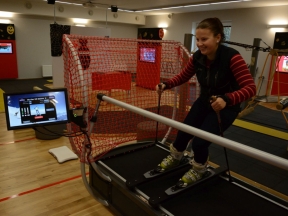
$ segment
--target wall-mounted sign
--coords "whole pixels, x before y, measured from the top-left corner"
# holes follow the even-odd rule
[[[15,40],[15,29],[14,24],[0,24],[0,39],[3,40]]]
[[[164,32],[163,28],[138,28],[138,39],[155,40],[161,40],[164,36]]]

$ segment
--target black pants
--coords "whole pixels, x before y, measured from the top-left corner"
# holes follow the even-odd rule
[[[213,134],[220,135],[220,129],[218,120],[216,112],[209,105],[209,107],[205,104],[198,98],[194,103],[183,123],[202,130]],[[210,146],[211,142],[194,136],[190,134],[180,131],[178,133],[173,145],[177,150],[181,152],[185,150],[189,141],[193,138],[192,145],[192,149],[194,153],[194,160],[198,163],[204,164],[207,161],[209,153],[208,147]],[[220,111],[221,123],[221,127],[223,132],[230,126],[232,125],[238,114],[238,112],[225,107],[224,109]]]

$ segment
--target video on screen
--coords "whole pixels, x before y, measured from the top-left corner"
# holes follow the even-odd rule
[[[282,56],[280,57],[279,55],[278,60],[278,67],[276,69],[277,71],[282,72],[288,72],[288,56]]]
[[[65,91],[60,91],[40,92],[36,91],[38,92],[19,94],[5,94],[4,92],[4,97],[6,112],[7,128],[10,130],[26,127],[41,126],[41,125],[61,123],[68,122],[69,118],[69,111],[67,103],[67,96]]]
[[[13,53],[12,44],[13,43],[0,43],[0,55],[1,53],[5,54],[9,54]]]
[[[140,61],[146,62],[155,63],[156,53],[156,49],[154,48],[142,48],[144,47],[140,48]]]

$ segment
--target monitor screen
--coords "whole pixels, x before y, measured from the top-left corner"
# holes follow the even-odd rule
[[[155,63],[156,48],[145,48],[141,47],[140,50],[140,61],[146,62]]]
[[[282,57],[278,57],[278,68],[276,70],[280,72],[288,72],[288,56],[280,56]]]
[[[7,127],[8,130],[20,129],[27,128],[31,128],[56,124],[61,124],[68,123],[70,119],[69,116],[69,105],[67,93],[67,89],[53,89],[49,90],[43,90],[27,92],[15,93],[3,93],[6,117]]]
[[[12,44],[13,43],[0,43],[0,55],[1,53],[6,54],[4,53],[9,54],[13,53]]]

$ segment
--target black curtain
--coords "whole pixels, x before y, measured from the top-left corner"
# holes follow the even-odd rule
[[[65,25],[60,25],[56,23],[52,24],[50,24],[50,31],[51,49],[51,55],[54,56],[61,56],[62,54],[62,40],[63,34],[70,34],[70,30],[71,26]]]

